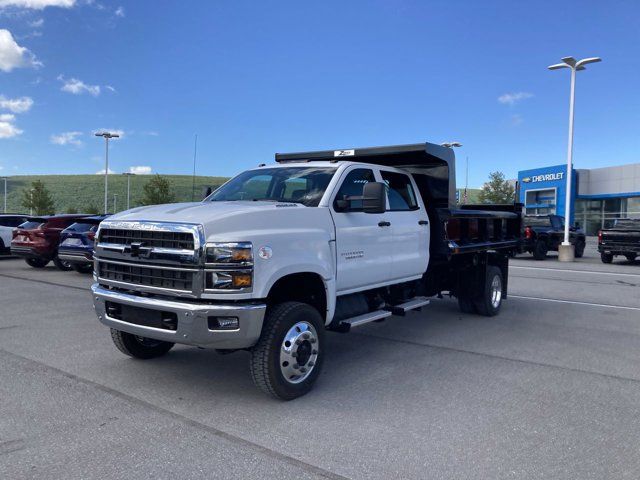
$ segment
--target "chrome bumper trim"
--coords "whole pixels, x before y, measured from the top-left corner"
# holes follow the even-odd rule
[[[109,327],[136,335],[174,343],[222,349],[238,349],[251,347],[259,340],[266,308],[266,304],[211,304],[168,300],[151,297],[144,297],[105,288],[96,283],[92,285],[93,303],[100,322]],[[174,312],[178,317],[177,330],[173,331],[135,324],[109,317],[106,312],[105,302],[107,301],[152,310]],[[237,317],[239,321],[239,330],[208,330],[208,316],[220,316]]]

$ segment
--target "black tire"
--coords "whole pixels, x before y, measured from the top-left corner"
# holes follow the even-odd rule
[[[73,269],[72,263],[62,260],[56,255],[53,259],[53,262],[55,266],[59,269],[63,271],[69,271]]]
[[[474,301],[466,295],[461,294],[458,298],[458,302],[459,310],[463,313],[471,314],[476,313],[476,309]]]
[[[502,292],[504,283],[501,269],[495,266],[487,266],[486,276],[482,292],[475,302],[475,305],[478,313],[485,316],[494,316],[498,314],[501,308],[503,295]]]
[[[173,343],[151,339],[134,335],[113,329],[111,329],[111,336],[114,344],[123,354],[139,359],[150,359],[162,356],[169,352],[174,345]]]
[[[585,247],[586,245],[584,241],[580,240],[575,244],[574,250],[574,254],[575,258],[582,258],[584,253]]]
[[[611,264],[613,260],[614,257],[613,254],[609,253],[602,252],[601,255],[601,259],[602,263]]]
[[[548,251],[548,247],[545,241],[541,239],[536,242],[536,243],[533,250],[533,256],[535,260],[544,260],[547,256]]]
[[[93,265],[91,264],[73,264],[72,267],[76,272],[84,274],[92,273],[93,271]]]
[[[634,262],[636,258],[637,255],[634,253],[628,253],[630,254],[625,254],[626,259],[630,262]]]
[[[269,308],[264,321],[261,337],[251,351],[250,367],[251,375],[256,386],[267,394],[282,400],[291,400],[306,394],[311,390],[321,370],[324,353],[324,335],[325,327],[322,318],[316,309],[304,303],[296,302],[285,302]],[[291,357],[297,358],[293,364],[280,360],[291,351]],[[293,375],[288,378],[284,375],[295,371],[297,376]],[[295,330],[301,324],[303,329]],[[287,341],[288,337],[292,339],[293,343]]]
[[[49,262],[50,261],[38,258],[26,258],[25,261],[28,265],[34,268],[44,268]]]

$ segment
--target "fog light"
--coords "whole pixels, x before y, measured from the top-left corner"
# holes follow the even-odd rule
[[[209,330],[239,330],[239,319],[236,317],[208,317],[208,326]]]
[[[237,274],[233,275],[232,280],[232,284],[234,288],[243,288],[250,287],[252,283],[252,278],[251,274],[241,273],[243,274]]]

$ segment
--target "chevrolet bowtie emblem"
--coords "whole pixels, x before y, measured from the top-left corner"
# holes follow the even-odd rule
[[[132,242],[129,246],[124,247],[124,253],[128,253],[133,257],[149,257],[152,250],[152,248],[144,246],[142,242]]]

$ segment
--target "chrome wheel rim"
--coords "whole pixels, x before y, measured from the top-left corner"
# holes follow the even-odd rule
[[[313,325],[305,321],[301,321],[292,326],[288,331],[284,337],[281,346],[279,362],[282,375],[286,381],[293,384],[297,384],[307,379],[316,366],[319,348],[318,336],[316,330]]]
[[[494,308],[498,308],[501,302],[502,292],[502,283],[500,277],[497,275],[495,275],[491,283],[491,303]]]

